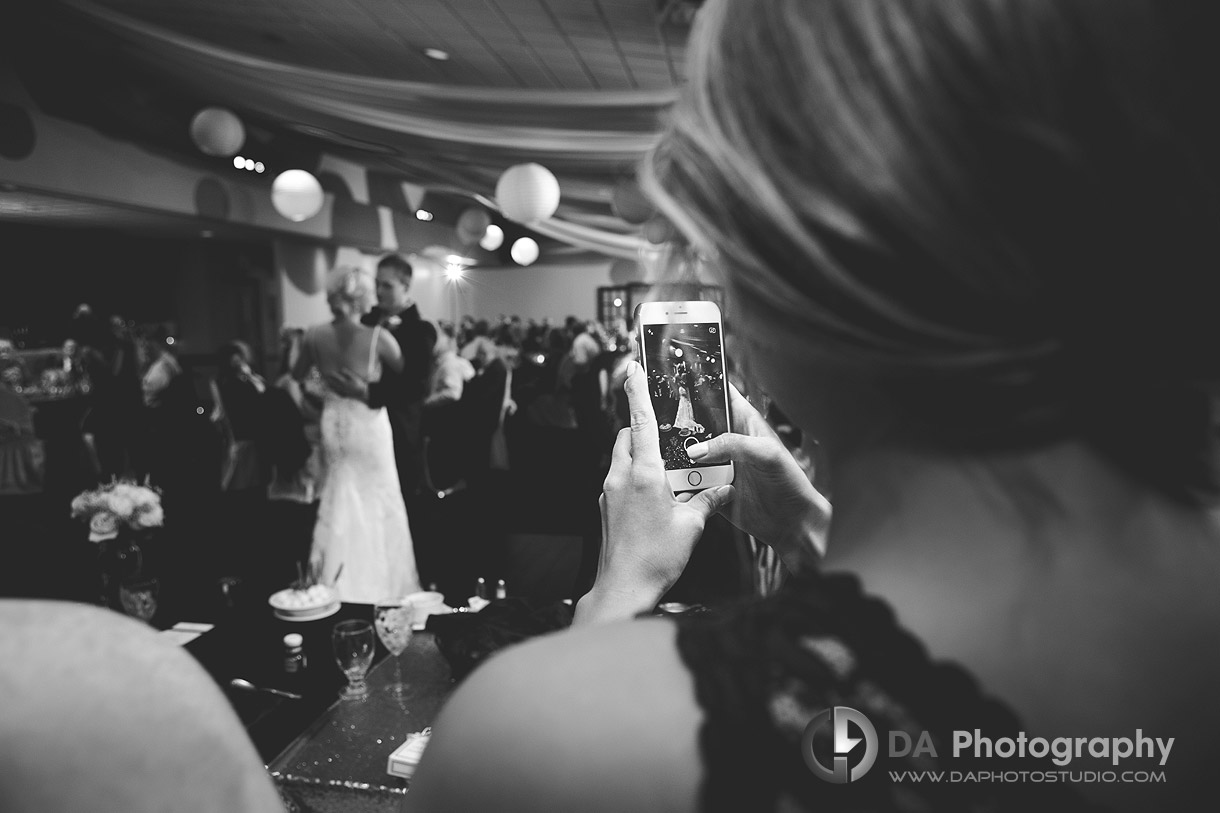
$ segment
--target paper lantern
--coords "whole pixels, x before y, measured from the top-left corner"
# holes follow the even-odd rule
[[[644,224],[643,233],[647,241],[653,244],[659,244],[664,243],[672,239],[676,235],[672,226],[665,218],[655,217]]]
[[[491,216],[485,209],[472,207],[464,210],[458,218],[455,231],[460,241],[464,244],[471,244],[482,238],[491,222]]]
[[[560,199],[560,188],[557,178],[547,169],[536,162],[512,166],[502,174],[496,186],[496,200],[506,218],[524,224],[532,224],[552,216],[557,209]]]
[[[479,241],[479,245],[484,249],[488,251],[495,251],[500,248],[504,240],[504,232],[500,227],[494,224],[490,224],[486,228],[482,236]]]
[[[537,260],[540,252],[537,242],[531,238],[527,237],[522,237],[515,241],[510,250],[510,255],[514,261],[523,266],[528,266]]]
[[[229,157],[235,155],[243,146],[245,138],[244,126],[239,118],[229,110],[216,107],[209,107],[201,110],[195,115],[190,124],[190,134],[193,141],[202,152],[211,156]]]
[[[609,278],[612,285],[623,285],[639,281],[642,276],[639,262],[635,260],[623,259],[618,259],[611,266],[609,270]]]
[[[324,194],[320,183],[312,174],[304,170],[292,169],[282,173],[274,180],[272,188],[272,202],[277,211],[286,218],[296,223],[315,216],[322,208],[324,201]]]
[[[651,203],[644,195],[634,181],[628,180],[622,180],[616,185],[612,200],[612,210],[619,217],[628,223],[635,224],[643,223],[655,214],[655,210]]]

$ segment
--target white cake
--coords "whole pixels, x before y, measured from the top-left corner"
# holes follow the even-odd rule
[[[290,588],[279,591],[271,596],[268,601],[279,617],[291,620],[295,618],[316,616],[338,608],[339,600],[335,592],[331,587],[321,584],[316,584],[303,589]]]

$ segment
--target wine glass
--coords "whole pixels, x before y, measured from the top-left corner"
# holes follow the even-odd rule
[[[346,700],[361,699],[367,696],[368,688],[365,678],[374,657],[375,637],[373,627],[368,621],[360,619],[341,621],[334,626],[332,634],[332,647],[339,668],[346,676],[348,683],[340,693],[341,698]]]
[[[402,680],[399,656],[405,651],[411,639],[415,620],[415,608],[408,598],[404,597],[380,599],[375,605],[374,618],[377,634],[393,658],[395,671],[395,681],[387,688],[395,697],[402,698],[407,688]]]

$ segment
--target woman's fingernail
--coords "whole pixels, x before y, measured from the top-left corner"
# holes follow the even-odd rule
[[[699,443],[691,444],[686,450],[688,456],[692,459],[697,459],[706,455],[708,450],[706,443],[700,442]]]

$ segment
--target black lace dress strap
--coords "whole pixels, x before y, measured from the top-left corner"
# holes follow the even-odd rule
[[[705,775],[700,808],[707,811],[929,811],[1084,810],[1089,808],[1069,784],[1028,781],[978,781],[979,771],[1039,771],[1048,767],[1043,760],[1009,758],[988,760],[953,756],[953,731],[979,729],[991,738],[1014,737],[1022,730],[1018,719],[1006,706],[982,694],[975,680],[960,667],[932,662],[921,643],[898,625],[891,609],[881,600],[864,595],[854,576],[810,574],[791,581],[775,596],[680,619],[676,646],[693,678],[697,700],[705,714],[700,739]],[[875,765],[860,778],[840,785],[815,776],[804,758],[800,739],[813,716],[836,705],[863,712],[875,730],[878,745]],[[834,750],[832,726],[819,726],[811,748],[829,768]],[[952,770],[967,781],[950,781]],[[891,738],[900,746],[890,756]],[[857,754],[848,751],[848,759],[858,764]]]

